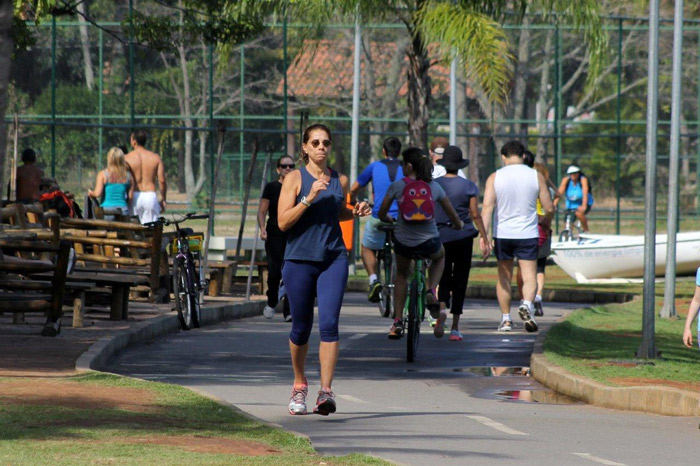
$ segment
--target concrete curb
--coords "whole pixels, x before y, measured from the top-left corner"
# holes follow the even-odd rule
[[[136,323],[130,328],[113,335],[101,338],[91,345],[89,349],[76,360],[75,368],[77,372],[98,371],[106,364],[109,359],[120,351],[132,345],[149,341],[179,331],[179,321],[176,313],[172,312],[162,316]],[[266,302],[262,300],[248,302],[218,305],[204,305],[201,310],[201,326],[211,325],[225,320],[256,316],[261,314]]]
[[[700,416],[700,394],[663,386],[635,387],[613,387],[570,373],[562,368],[549,362],[543,353],[543,345],[547,332],[538,334],[531,358],[530,368],[532,377],[545,386],[557,392],[596,406],[607,408],[642,412],[672,416]],[[564,320],[568,313],[559,320]]]
[[[595,304],[621,303],[630,301],[634,299],[636,295],[629,293],[606,292],[582,290],[571,290],[555,289],[545,291],[543,299],[548,302],[579,302]],[[496,299],[495,281],[493,285],[468,285],[466,293],[466,297],[472,299]],[[348,280],[346,291],[368,292],[368,284],[367,280],[357,279]],[[517,288],[513,286],[512,291],[514,299],[517,298]]]

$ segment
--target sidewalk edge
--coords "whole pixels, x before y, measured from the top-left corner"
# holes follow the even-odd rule
[[[131,328],[124,330],[113,335],[100,338],[90,346],[88,350],[80,355],[75,364],[76,372],[99,371],[111,357],[130,346],[152,340],[179,331],[179,322],[175,311],[168,314],[134,324]],[[201,308],[201,326],[211,325],[226,320],[260,315],[265,304],[264,300],[228,304],[205,306]]]
[[[532,377],[545,386],[557,392],[596,406],[614,409],[634,411],[671,416],[700,416],[700,394],[665,386],[631,387],[616,387],[608,386],[584,377],[573,374],[548,361],[543,352],[543,344],[546,337],[546,331],[539,334],[536,340],[531,358],[530,369]],[[565,320],[567,312],[559,321]]]

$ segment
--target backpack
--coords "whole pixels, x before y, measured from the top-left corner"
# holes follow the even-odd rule
[[[82,218],[82,213],[80,208],[77,203],[63,192],[59,190],[54,190],[54,191],[42,194],[39,200],[46,205],[49,209],[53,209],[57,211],[61,217]]]
[[[414,180],[405,176],[402,180],[406,183],[401,196],[398,201],[399,212],[405,221],[410,222],[424,222],[434,220],[434,215],[435,207],[430,186],[427,182],[420,180]]]

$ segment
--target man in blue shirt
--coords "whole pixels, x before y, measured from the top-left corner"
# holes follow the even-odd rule
[[[366,223],[362,241],[361,255],[363,263],[368,274],[370,286],[368,297],[369,302],[379,302],[382,286],[377,278],[376,269],[377,263],[376,252],[384,247],[385,235],[383,231],[378,230],[377,226],[380,222],[378,215],[382,202],[391,183],[402,178],[403,174],[401,163],[397,158],[401,151],[401,142],[395,137],[388,137],[383,144],[383,151],[384,159],[372,163],[359,175],[357,181],[351,186],[351,198],[355,198],[357,192],[371,181],[373,189],[373,207],[371,216]],[[394,218],[398,215],[397,202],[393,202],[388,214]]]

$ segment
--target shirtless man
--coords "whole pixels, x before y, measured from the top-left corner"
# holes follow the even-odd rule
[[[160,213],[166,210],[167,188],[163,163],[159,155],[144,148],[148,136],[144,130],[137,130],[131,134],[130,140],[133,150],[124,157],[132,172],[135,185],[132,203],[132,214],[138,216],[141,223],[156,221],[159,217]],[[156,180],[158,181],[162,201],[158,201],[156,189]]]
[[[40,184],[44,174],[43,170],[36,165],[36,154],[34,150],[30,149],[26,149],[22,152],[21,159],[24,164],[16,169],[16,200],[23,203],[32,203],[39,200],[40,194]]]

